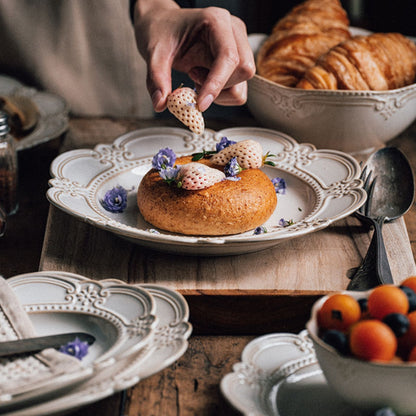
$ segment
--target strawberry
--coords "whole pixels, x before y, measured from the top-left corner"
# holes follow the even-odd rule
[[[260,168],[263,163],[262,146],[257,142],[253,140],[243,140],[245,141],[238,142],[227,147],[222,150],[211,157],[211,161],[215,164],[223,166],[227,164],[235,156],[240,167],[244,169],[253,168]]]
[[[211,186],[225,179],[225,174],[219,170],[212,168],[201,163],[195,162],[191,162],[181,166],[179,172],[177,176],[177,181],[178,187],[188,190],[198,190],[206,188]]]
[[[168,96],[167,105],[168,110],[192,131],[197,134],[202,134],[204,130],[204,121],[202,113],[196,106],[196,100],[197,94],[193,89],[186,87],[180,87],[175,90]]]

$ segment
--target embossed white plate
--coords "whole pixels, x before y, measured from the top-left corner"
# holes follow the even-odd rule
[[[266,335],[252,340],[244,349],[242,355],[242,361],[234,365],[233,372],[226,375],[221,382],[221,390],[223,394],[231,404],[245,415],[252,416],[361,416],[359,412],[346,403],[329,387],[317,362],[311,342],[307,336],[306,331],[302,331],[299,335],[284,333]]]
[[[157,324],[153,336],[145,347],[127,360],[120,360],[116,364],[97,371],[92,378],[58,397],[54,397],[8,413],[9,416],[28,416],[49,415],[80,407],[104,398],[134,385],[141,380],[158,372],[170,365],[185,353],[188,345],[188,340],[192,328],[188,321],[189,317],[189,310],[186,301],[179,293],[157,285],[134,285],[148,291],[153,297],[156,306]],[[68,281],[79,282],[86,280],[83,276],[62,272],[40,272],[35,274],[62,277]],[[104,286],[123,283],[117,280],[104,280],[99,282]]]
[[[128,357],[140,350],[149,340],[156,325],[155,308],[153,297],[144,289],[128,285],[122,282],[115,282],[111,285],[103,285],[100,281],[86,280],[77,282],[62,276],[51,275],[39,273],[17,275],[7,281],[15,292],[34,325],[38,335],[47,335],[62,332],[86,332],[91,334],[97,339],[89,349],[89,353],[82,361],[84,366],[92,365],[96,370],[114,364],[118,359]]]
[[[52,93],[40,91],[26,86],[14,79],[9,77],[0,75],[0,95],[9,95],[24,96],[30,98],[37,107],[39,114],[39,118],[37,124],[33,130],[23,138],[17,140],[16,145],[18,151],[30,148],[58,137],[68,129],[68,115],[69,109],[64,99]]]
[[[46,395],[50,396],[58,391],[78,384],[102,369],[112,368],[118,361],[137,355],[151,339],[156,325],[154,312],[155,306],[152,296],[144,289],[130,286],[120,282],[104,285],[98,282],[87,280],[76,282],[63,277],[35,273],[21,275],[8,279],[8,284],[12,288],[30,319],[38,335],[46,335],[64,332],[86,332],[92,334],[96,340],[89,350],[87,356],[81,361],[82,367],[70,374],[58,374],[41,383],[34,384],[33,388],[20,394],[7,395],[0,398],[0,407],[3,412],[22,405],[34,399],[40,400]]]
[[[134,131],[120,137],[111,145],[97,145],[94,150],[83,149],[66,152],[55,159],[51,166],[52,179],[47,195],[50,202],[64,211],[82,220],[135,242],[155,249],[185,254],[220,255],[238,254],[266,249],[282,241],[325,228],[331,223],[352,213],[364,203],[366,196],[359,179],[360,167],[353,157],[335,150],[317,150],[311,145],[299,144],[292,138],[276,131],[259,128],[232,128],[217,132],[207,131],[199,137],[184,129],[160,127]],[[252,231],[237,235],[213,237],[195,237],[175,234],[159,230],[156,234],[152,226],[145,222],[137,207],[136,192],[141,179],[150,168],[152,158],[162,148],[171,147],[178,156],[215,148],[215,144],[224,136],[236,141],[251,138],[261,143],[264,153],[269,152],[276,156],[270,158],[277,166],[262,168],[270,178],[283,177],[287,185],[286,195],[278,195],[278,204],[274,213],[264,225],[267,229],[267,233],[256,235]],[[117,214],[106,211],[100,203],[106,192],[117,185],[133,190],[129,193],[127,209],[122,213]],[[282,218],[287,221],[293,220],[294,224],[285,228],[279,224]]]

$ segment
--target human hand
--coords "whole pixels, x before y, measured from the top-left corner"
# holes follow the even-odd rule
[[[171,68],[186,73],[194,81],[198,94],[198,108],[204,112],[214,100],[219,105],[241,105],[245,103],[247,95],[247,86],[246,81],[254,75],[255,71],[254,59],[248,42],[246,28],[243,22],[224,9],[213,7],[201,9],[182,9],[170,0],[138,0],[135,11],[135,31],[138,48],[147,63],[147,86],[156,111],[162,111],[166,108],[167,98],[172,89]]]

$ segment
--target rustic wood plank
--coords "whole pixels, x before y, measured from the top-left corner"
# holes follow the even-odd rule
[[[126,405],[126,415],[136,415],[157,416],[161,415],[178,416],[207,416],[218,415],[236,416],[241,414],[233,409],[223,397],[219,388],[219,384],[223,376],[232,370],[232,365],[240,360],[243,348],[253,337],[248,336],[242,337],[208,337],[192,337],[188,350],[174,365],[154,376],[138,384],[134,388],[129,390]]]
[[[283,294],[299,292],[312,294],[344,289],[348,282],[347,274],[350,269],[358,266],[368,247],[372,232],[366,229],[353,217],[342,220],[324,230],[278,244],[275,248],[242,255],[230,256],[189,256],[163,253],[136,245],[110,233],[80,221],[51,206],[41,262],[41,269],[80,272],[94,278],[117,277],[129,282],[153,282],[168,286],[190,295],[207,294]],[[384,226],[384,236],[393,274],[397,283],[408,275],[416,273],[403,218]]]

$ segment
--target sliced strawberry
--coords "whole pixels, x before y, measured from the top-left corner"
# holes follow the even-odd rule
[[[167,105],[168,110],[193,132],[197,134],[202,134],[205,127],[204,119],[201,111],[197,107],[196,102],[197,94],[193,89],[186,87],[176,88],[167,98]]]

